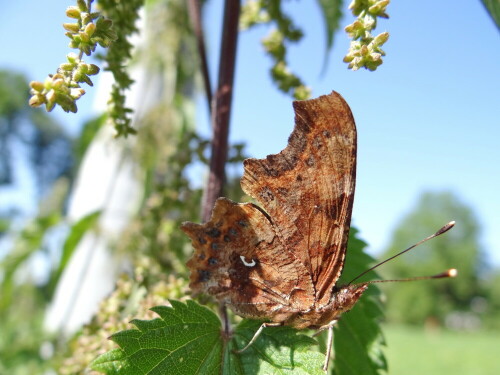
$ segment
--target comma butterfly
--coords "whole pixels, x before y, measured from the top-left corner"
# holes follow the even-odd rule
[[[370,282],[338,286],[337,282],[344,266],[354,196],[356,168],[356,127],[350,108],[337,92],[316,99],[294,102],[295,127],[289,138],[287,147],[278,154],[270,155],[263,159],[248,159],[244,161],[244,173],[240,183],[244,192],[254,198],[258,205],[251,203],[238,204],[224,197],[217,200],[210,219],[206,224],[184,223],[181,228],[192,240],[195,252],[187,264],[191,272],[189,285],[195,294],[202,293],[212,295],[220,302],[228,306],[237,314],[246,318],[271,320],[262,325],[245,349],[252,344],[265,326],[285,325],[297,328],[329,329],[329,341],[324,368],[326,372],[332,341],[332,327],[342,314],[352,308],[367,288]]]

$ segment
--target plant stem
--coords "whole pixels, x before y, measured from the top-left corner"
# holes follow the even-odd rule
[[[210,78],[204,38],[204,34],[202,22],[201,18],[200,1],[198,0],[188,0],[188,7],[189,15],[195,36],[197,40],[197,44],[200,60],[202,73],[204,84],[205,92],[207,100],[209,112],[211,115],[212,91]]]
[[[212,103],[212,114],[211,119],[213,134],[212,139],[211,156],[208,180],[205,189],[203,199],[201,217],[204,222],[208,221],[216,199],[222,195],[223,186],[225,181],[225,165],[227,158],[229,126],[230,113],[232,98],[238,34],[238,24],[240,9],[240,0],[226,0],[225,4],[223,25],[222,28],[222,38],[219,65],[218,85]]]

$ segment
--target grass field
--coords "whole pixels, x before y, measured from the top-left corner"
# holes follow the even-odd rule
[[[384,326],[383,330],[386,336],[387,346],[385,351],[389,366],[389,375],[446,375],[450,374],[457,375],[500,375],[500,332],[478,332],[468,333],[462,332],[436,331],[428,332],[421,328],[414,328],[399,326]]]

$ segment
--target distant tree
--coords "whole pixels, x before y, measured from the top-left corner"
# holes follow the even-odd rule
[[[489,272],[489,276],[484,280],[485,297],[487,302],[484,307],[485,316],[483,320],[484,326],[490,329],[500,329],[500,269],[496,267],[496,269]]]
[[[0,69],[0,186],[5,187],[16,182],[15,169],[19,167],[19,161],[25,161],[36,183],[39,193],[43,193],[51,185],[54,180],[63,175],[67,175],[71,172],[72,160],[72,144],[71,140],[64,130],[54,119],[43,112],[34,110],[25,104],[30,95],[27,88],[28,80],[21,74],[13,71]]]
[[[426,320],[442,324],[447,314],[453,311],[468,311],[475,296],[482,296],[479,275],[485,267],[484,255],[479,244],[479,225],[472,210],[463,203],[451,192],[428,192],[421,195],[414,210],[403,219],[395,231],[391,242],[381,259],[391,256],[419,240],[433,233],[443,225],[452,220],[456,220],[456,227],[449,232],[427,243],[407,254],[381,267],[380,272],[385,278],[402,278],[434,274],[454,267],[459,271],[456,279],[435,280],[387,285],[385,290],[387,294],[387,318],[392,321],[404,323],[421,324]]]

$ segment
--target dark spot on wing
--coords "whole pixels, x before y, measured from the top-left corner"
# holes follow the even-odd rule
[[[261,190],[260,194],[259,194],[262,199],[267,202],[273,201],[275,198],[273,193],[267,187],[262,190]]]
[[[315,137],[312,143],[314,148],[316,149],[320,149],[324,146],[323,145],[320,138],[319,137]]]
[[[280,196],[284,196],[286,197],[288,195],[289,191],[289,189],[283,187],[279,187],[277,190],[278,194],[282,195]]]
[[[199,277],[199,281],[201,282],[205,282],[209,280],[210,278],[210,272],[206,270],[200,270],[198,271]]]
[[[205,233],[209,236],[215,238],[219,237],[221,233],[217,228],[211,228]]]

